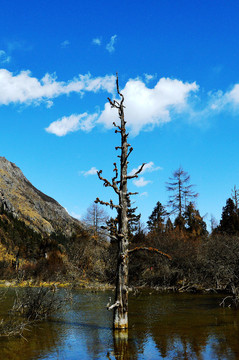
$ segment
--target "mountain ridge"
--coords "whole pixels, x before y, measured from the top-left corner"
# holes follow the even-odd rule
[[[25,224],[37,232],[44,234],[59,233],[59,232],[68,237],[72,235],[76,228],[82,227],[81,222],[69,215],[67,211],[53,198],[45,194],[35,187],[24,175],[20,168],[15,164],[0,156],[0,205],[5,210],[11,213],[15,217],[25,222]]]

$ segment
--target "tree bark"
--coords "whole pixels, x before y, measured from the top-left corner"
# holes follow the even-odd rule
[[[123,329],[128,328],[128,222],[127,211],[128,207],[127,198],[127,165],[128,147],[127,136],[125,126],[123,102],[124,101],[123,96],[120,105],[118,109],[121,122],[120,130],[121,136],[121,145],[120,174],[119,208],[118,211],[119,222],[118,233],[118,257],[117,274],[116,287],[115,302],[119,302],[119,306],[114,308],[114,329]]]

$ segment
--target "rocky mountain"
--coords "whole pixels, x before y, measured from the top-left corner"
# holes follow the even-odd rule
[[[32,185],[17,166],[3,157],[0,157],[0,206],[2,206],[4,210],[11,213],[16,218],[25,222],[25,224],[37,232],[43,234],[50,234],[54,232],[60,232],[66,236],[71,236],[75,229],[81,227],[81,223],[69,215],[65,209],[54,199],[46,195]]]

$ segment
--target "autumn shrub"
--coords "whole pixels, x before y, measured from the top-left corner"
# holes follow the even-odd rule
[[[10,261],[5,260],[1,260],[0,263],[0,277],[5,279],[11,277],[12,277],[13,273],[13,270],[10,263],[8,262]]]
[[[235,236],[222,235],[210,236],[206,241],[201,244],[200,249],[198,256],[198,264],[201,264],[198,268],[199,281],[206,285],[211,286],[217,289],[225,289],[234,286],[238,287],[239,285],[238,272],[239,274],[239,238]]]
[[[71,298],[71,292],[68,290],[64,290],[59,291],[55,285],[48,287],[43,287],[37,288],[27,287],[16,292],[15,301],[13,306],[11,310],[11,314],[19,314],[24,317],[31,321],[43,320],[49,317],[54,313],[60,309],[63,309],[67,304]]]
[[[182,233],[174,231],[172,234],[151,234],[147,236],[148,243],[158,249],[168,254],[172,257],[171,261],[149,253],[134,256],[131,260],[130,269],[130,280],[136,284],[146,283],[147,285],[170,287],[174,286],[180,288],[182,284],[186,284],[200,288],[205,288],[219,290],[230,290],[234,287],[239,287],[239,280],[238,276],[239,270],[239,238],[226,235],[217,235],[196,239],[186,236]]]
[[[68,265],[67,263],[68,275],[74,280],[78,280],[81,278],[87,278],[90,280],[97,280],[105,282],[109,280],[106,274],[107,269],[108,253],[109,242],[103,239],[96,236],[91,236],[87,230],[80,230],[72,239],[70,244],[68,248]]]

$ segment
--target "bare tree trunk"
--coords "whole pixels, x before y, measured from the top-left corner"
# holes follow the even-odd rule
[[[127,136],[125,126],[123,103],[123,98],[122,98],[119,111],[119,115],[121,122],[120,130],[121,136],[121,158],[120,163],[121,167],[120,182],[119,203],[118,216],[119,220],[118,235],[118,259],[116,287],[115,302],[119,303],[119,306],[114,308],[114,328],[119,329],[128,328],[128,220],[127,213],[128,207],[127,196],[127,163],[128,147]]]
[[[119,202],[118,206],[113,204],[112,200],[108,203],[97,198],[95,202],[109,206],[116,209],[118,214],[115,223],[117,223],[117,228],[115,232],[115,236],[111,236],[118,242],[118,252],[117,271],[116,284],[115,303],[107,308],[110,310],[113,309],[114,313],[113,325],[115,329],[128,329],[128,262],[129,264],[128,255],[128,247],[129,243],[128,238],[128,205],[130,202],[130,195],[134,195],[138,193],[129,193],[127,189],[127,180],[137,177],[142,170],[145,164],[143,164],[138,171],[136,171],[134,175],[127,176],[128,158],[133,149],[127,140],[129,135],[126,132],[126,122],[124,118],[124,95],[119,91],[118,78],[118,74],[116,80],[117,92],[121,99],[120,101],[112,100],[108,98],[112,108],[117,108],[120,120],[120,127],[114,123],[113,124],[116,129],[114,133],[120,133],[121,137],[121,146],[117,146],[116,149],[121,151],[120,160],[120,178],[118,181],[118,169],[115,162],[114,165],[115,176],[113,177],[111,182],[101,176],[102,170],[98,171],[98,177],[104,182],[104,186],[108,187],[108,186],[112,187],[118,196]]]

